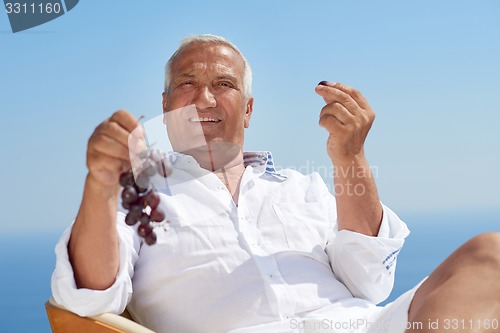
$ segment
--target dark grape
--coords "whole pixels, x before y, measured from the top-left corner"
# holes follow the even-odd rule
[[[157,238],[155,233],[153,232],[151,232],[144,237],[145,241],[148,245],[152,245],[156,243]]]
[[[137,200],[138,199],[138,195],[136,189],[132,186],[125,186],[122,192],[122,199],[124,202],[131,203]]]
[[[138,226],[137,232],[139,236],[144,237],[145,237],[153,231],[150,225],[148,224],[142,224]]]
[[[129,210],[129,214],[132,214],[137,217],[138,220],[141,216],[142,216],[143,212],[142,213],[143,207],[139,206],[141,205],[133,204],[135,205],[131,205]]]
[[[149,224],[151,220],[149,216],[145,213],[144,213],[140,216],[139,221],[142,225],[146,225]]]
[[[151,183],[150,178],[158,174],[165,178],[172,173],[171,167],[166,158],[159,150],[141,152],[140,156],[142,165],[141,172],[135,179],[132,171],[121,174],[120,179],[120,184],[123,188],[122,193],[122,205],[128,212],[125,218],[126,224],[132,226],[139,222],[141,222],[137,228],[137,234],[149,245],[155,244],[157,239],[151,222],[162,222],[165,218],[165,213],[159,208],[160,198]],[[148,207],[151,209],[149,214],[144,209]]]
[[[160,199],[158,195],[157,195],[155,191],[150,191],[144,196],[145,203],[153,209],[154,209],[158,206]]]
[[[121,174],[120,179],[120,185],[123,187],[128,186],[132,186],[134,185],[134,181],[133,174],[128,172],[129,173],[125,173]]]
[[[155,167],[155,163],[151,161],[147,160],[143,165],[143,169],[142,173],[146,175],[147,177],[151,177],[155,175],[157,172],[156,168]]]
[[[122,201],[122,207],[128,210],[129,210],[131,206],[130,203],[129,203]]]
[[[138,219],[136,215],[130,213],[130,212],[126,215],[125,219],[125,223],[128,225],[132,226],[136,224]]]
[[[137,178],[137,184],[136,188],[138,189],[138,192],[142,193],[146,191],[149,187],[150,185],[149,176],[148,176],[143,172],[139,174]]]
[[[151,211],[150,216],[151,221],[158,222],[160,222],[164,220],[165,216],[164,212],[158,207],[157,207]]]

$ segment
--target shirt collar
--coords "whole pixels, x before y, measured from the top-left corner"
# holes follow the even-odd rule
[[[271,152],[267,151],[257,151],[255,152],[243,152],[243,158],[245,167],[250,166],[259,169],[263,169],[263,173],[264,172],[281,180],[285,180],[287,177],[281,174],[276,170]]]
[[[254,151],[250,152],[243,152],[243,158],[245,169],[248,165],[264,173],[268,174],[281,180],[287,179],[287,177],[276,170],[271,152],[267,151]],[[169,152],[169,159],[171,164],[175,166],[178,163],[185,164],[186,160],[192,163],[193,161],[197,166],[197,162],[191,156],[176,152]]]

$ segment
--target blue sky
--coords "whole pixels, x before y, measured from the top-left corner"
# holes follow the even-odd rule
[[[468,212],[492,212],[500,217],[500,135],[500,3],[493,0],[463,1],[234,1],[223,4],[204,1],[169,2],[165,1],[89,1],[82,1],[70,12],[51,22],[24,32],[12,34],[5,11],[0,12],[0,100],[1,180],[0,203],[3,214],[1,232],[17,230],[60,230],[69,224],[78,210],[85,173],[85,151],[88,138],[99,123],[120,107],[150,119],[160,114],[164,64],[182,37],[195,33],[211,33],[224,36],[238,45],[252,65],[254,76],[254,113],[246,138],[246,150],[272,150],[279,166],[320,172],[327,182],[330,163],[325,150],[326,132],[316,124],[324,101],[314,93],[314,86],[321,80],[339,81],[357,87],[367,98],[377,115],[366,146],[367,158],[375,171],[382,200],[402,215]]]

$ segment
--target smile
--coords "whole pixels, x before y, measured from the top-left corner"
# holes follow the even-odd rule
[[[188,121],[193,123],[206,122],[210,122],[217,123],[221,121],[221,120],[216,118],[200,117],[196,117],[198,118],[192,117],[194,118],[189,118]]]

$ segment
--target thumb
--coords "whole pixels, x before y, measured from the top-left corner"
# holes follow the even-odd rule
[[[321,81],[318,84],[315,88],[315,92],[323,98],[326,104],[331,104],[334,100],[334,95],[332,95],[332,91],[337,84],[336,82]]]

